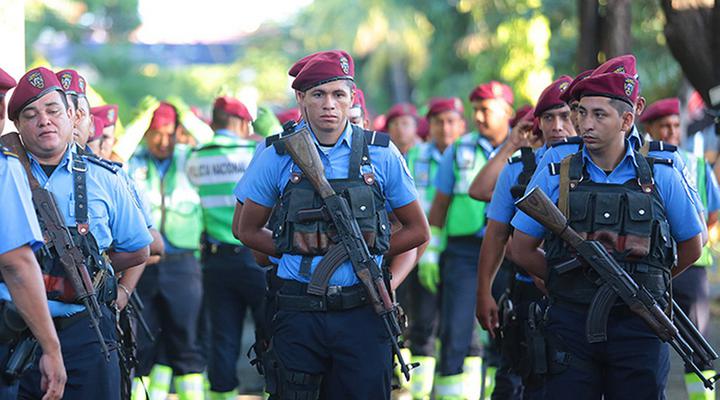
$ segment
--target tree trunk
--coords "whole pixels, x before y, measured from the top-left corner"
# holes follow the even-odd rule
[[[599,32],[600,26],[599,5],[598,0],[578,0],[578,5],[580,25],[580,33],[576,58],[576,64],[580,72],[597,66],[597,56],[600,49],[600,36]]]
[[[631,4],[630,0],[608,0],[606,8],[606,16],[604,20],[605,24],[603,30],[605,38],[605,45],[603,49],[608,59],[631,52],[631,44],[632,40],[631,29],[632,22],[631,13]]]

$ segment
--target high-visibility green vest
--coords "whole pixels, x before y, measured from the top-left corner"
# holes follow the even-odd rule
[[[679,150],[679,153],[685,162],[686,166],[688,169],[688,176],[693,178],[696,180],[694,184],[706,213],[705,217],[707,218],[708,206],[708,189],[706,181],[706,162],[704,157],[695,155],[684,150]],[[707,267],[712,266],[713,262],[712,255],[709,248],[709,242],[703,247],[700,258],[692,265]]]
[[[190,150],[188,146],[180,144],[176,144],[169,169],[161,179],[155,163],[146,147],[142,144],[129,161],[129,173],[139,187],[146,192],[150,201],[153,220],[153,224],[159,230],[172,246],[183,249],[194,250],[199,249],[200,238],[203,228],[200,199],[195,187],[190,182],[186,174],[186,165]]]
[[[486,203],[472,199],[467,193],[474,178],[486,163],[487,159],[484,149],[480,142],[482,138],[478,132],[471,132],[461,137],[453,144],[454,160],[453,166],[455,179],[451,201],[447,215],[446,230],[448,237],[474,235],[485,226],[485,211]]]
[[[434,142],[428,142],[424,143],[420,143],[414,146],[407,152],[406,161],[409,169],[414,179],[419,201],[426,215],[429,215],[429,211],[435,194],[435,186],[434,181],[440,159],[434,155],[441,155]]]
[[[210,237],[223,243],[236,244],[241,244],[232,234],[232,224],[235,207],[237,201],[233,193],[237,183],[242,177],[253,156],[257,142],[239,138],[216,134],[212,141],[195,149],[188,158],[187,172],[190,182],[198,188],[201,203],[205,229]]]

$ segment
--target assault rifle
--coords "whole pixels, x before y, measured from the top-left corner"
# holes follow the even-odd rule
[[[355,273],[364,286],[375,311],[381,318],[388,334],[390,335],[393,349],[405,378],[409,381],[409,371],[418,365],[412,364],[406,364],[400,352],[400,345],[398,338],[401,333],[401,328],[399,316],[399,306],[393,302],[382,275],[380,268],[370,253],[357,222],[353,215],[347,200],[335,192],[324,175],[324,168],[318,155],[316,147],[307,128],[304,127],[291,133],[284,133],[280,139],[293,160],[323,199],[328,214],[337,231],[338,241],[346,253]],[[314,291],[309,286],[308,293],[318,295],[326,295]]]
[[[719,356],[674,301],[668,297],[656,301],[646,288],[639,286],[608,252],[602,244],[596,241],[586,241],[574,230],[569,226],[565,217],[546,195],[543,191],[536,187],[515,203],[518,208],[533,218],[553,233],[563,239],[599,277],[600,286],[590,305],[586,326],[586,335],[590,343],[606,341],[605,326],[610,312],[618,297],[636,314],[644,321],[663,342],[667,342],[681,357],[686,367],[693,371],[702,381],[705,387],[712,389],[720,374],[707,378],[703,375],[695,361],[695,357],[703,364],[709,364]],[[583,265],[578,259],[556,266],[556,272],[565,273]],[[675,316],[672,321],[662,309],[667,308],[669,303]]]
[[[71,300],[82,303],[87,311],[91,325],[97,336],[103,353],[108,361],[110,357],[109,352],[99,325],[99,321],[102,315],[95,290],[87,268],[85,258],[80,250],[75,244],[62,215],[59,211],[53,193],[42,187],[32,174],[28,157],[17,133],[10,133],[3,136],[2,143],[17,155],[26,172],[30,185],[34,207],[43,232],[46,251],[54,248],[59,261],[65,271],[65,279],[69,280],[71,286],[74,292],[74,298],[65,300]]]

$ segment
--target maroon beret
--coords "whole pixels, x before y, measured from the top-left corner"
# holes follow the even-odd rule
[[[363,116],[367,117],[368,115],[364,94],[364,93],[361,89],[357,88],[355,90],[355,95],[352,106],[353,108],[357,107],[361,108],[363,115]]]
[[[575,89],[578,98],[589,96],[599,96],[606,97],[623,101],[633,106],[638,98],[638,92],[639,88],[638,81],[628,74],[622,73],[606,73],[604,74],[594,75],[594,74],[579,82]]]
[[[578,83],[586,78],[591,75],[595,70],[591,69],[582,72],[576,76],[565,90],[560,96],[560,99],[568,104],[574,101],[579,100],[575,93],[574,90]]]
[[[462,102],[459,98],[455,97],[451,97],[449,98],[434,98],[430,100],[428,110],[426,116],[428,119],[434,115],[447,111],[454,111],[462,115],[464,112],[464,108]]]
[[[173,124],[174,126],[177,122],[177,113],[174,107],[170,104],[165,102],[161,102],[157,109],[154,111],[152,119],[149,128],[152,129],[157,129],[166,125]]]
[[[246,106],[239,100],[233,97],[227,96],[217,97],[214,103],[214,109],[223,111],[227,114],[235,116],[247,121],[254,121],[248,110]]]
[[[13,77],[11,76],[0,67],[0,95],[3,95],[9,90],[16,86],[17,83]]]
[[[116,124],[118,116],[118,105],[114,104],[108,104],[110,105],[105,105],[94,107],[90,109],[91,114],[95,117],[101,117],[107,125],[104,126],[113,126]]]
[[[296,121],[296,122],[300,120],[301,116],[300,110],[297,108],[291,108],[277,113],[276,116],[282,125],[289,121]]]
[[[333,50],[316,53],[305,57],[292,66],[289,73],[295,73],[295,79],[292,84],[293,89],[303,92],[316,86],[337,80],[349,80],[354,81],[354,63],[352,58],[347,52],[339,50]],[[297,64],[303,64],[298,68]]]
[[[422,140],[426,140],[429,135],[429,123],[427,118],[421,116],[419,117],[418,118],[417,129],[416,133]]]
[[[103,115],[97,114],[92,114],[94,130],[87,140],[90,142],[101,138],[105,127],[110,126],[108,121],[104,119]]]
[[[418,117],[417,111],[415,106],[411,104],[407,103],[397,103],[390,108],[386,114],[386,127],[392,119],[397,118],[403,116],[410,116],[414,118]]]
[[[567,75],[563,75],[545,88],[539,97],[534,112],[534,116],[539,117],[546,111],[566,104],[561,96],[568,88],[573,79]]]
[[[479,85],[473,89],[469,96],[470,101],[490,99],[504,99],[508,104],[512,105],[514,100],[513,92],[509,86],[496,81],[490,81],[490,82]]]
[[[671,115],[680,115],[680,102],[678,98],[674,97],[675,98],[668,98],[659,100],[651,104],[645,109],[640,117],[640,122],[646,123],[652,121]]]
[[[43,67],[39,67],[28,71],[21,78],[8,103],[8,115],[11,120],[16,121],[19,114],[27,106],[41,97],[53,91],[58,91],[64,95],[62,88],[55,74],[49,69]]]
[[[63,90],[68,94],[72,94],[80,96],[86,96],[86,82],[84,78],[78,74],[78,72],[72,69],[66,69],[56,73],[57,78],[61,85]]]
[[[626,74],[636,80],[639,80],[638,75],[635,56],[631,54],[626,54],[609,59],[594,70],[593,75],[596,75],[608,73],[621,73]]]
[[[296,77],[302,68],[306,65],[308,61],[320,53],[314,53],[304,57],[297,61],[293,64],[288,72],[289,76]]]
[[[519,122],[524,119],[525,116],[529,114],[530,114],[531,117],[533,114],[534,108],[531,106],[526,104],[526,105],[521,106],[515,113],[514,117],[509,121],[510,127],[512,128]]]

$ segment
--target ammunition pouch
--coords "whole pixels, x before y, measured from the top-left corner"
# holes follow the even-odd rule
[[[266,390],[270,395],[270,400],[315,400],[319,398],[322,379],[322,374],[310,374],[286,369],[275,353],[271,345],[269,349],[264,353],[263,358],[264,372],[266,386]]]

